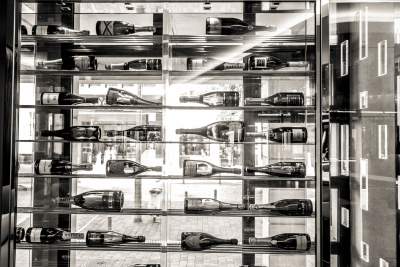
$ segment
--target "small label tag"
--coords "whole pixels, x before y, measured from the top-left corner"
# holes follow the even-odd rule
[[[42,104],[45,105],[58,105],[59,103],[59,93],[43,93],[42,98]]]

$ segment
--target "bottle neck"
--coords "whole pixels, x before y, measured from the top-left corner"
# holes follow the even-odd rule
[[[304,61],[289,61],[286,63],[288,66],[289,67],[306,67],[308,66],[308,62]]]
[[[176,132],[178,134],[191,134],[198,135],[202,136],[207,137],[207,128],[205,127],[201,127],[203,128],[184,129],[177,129]]]
[[[40,68],[44,68],[48,66],[62,66],[63,62],[63,60],[61,59],[57,59],[55,60],[40,61],[37,63],[37,67]]]
[[[212,167],[212,172],[215,173],[225,173],[240,174],[242,173],[241,169],[235,168],[227,168],[215,166]]]
[[[99,102],[99,98],[95,97],[92,98],[90,97],[86,98],[85,97],[85,102],[88,103],[97,104]]]
[[[245,100],[245,104],[248,105],[252,106],[253,105],[269,104],[271,104],[267,102],[267,99],[263,98],[246,98]]]
[[[259,133],[255,132],[247,132],[244,134],[248,137],[253,138],[265,138],[270,135],[268,134],[270,133],[263,132]]]
[[[235,204],[220,202],[219,204],[220,210],[244,210],[245,208],[245,206],[241,204]]]
[[[236,239],[225,239],[215,238],[209,239],[207,238],[209,242],[213,245],[221,245],[225,244],[232,245],[236,245],[238,244],[238,240]]]
[[[184,96],[180,97],[180,102],[186,103],[188,102],[192,102],[201,103],[202,101],[202,97],[200,96]]]
[[[71,170],[72,172],[81,170],[90,171],[93,169],[93,165],[88,163],[89,164],[71,164]]]
[[[156,30],[156,28],[152,26],[147,26],[139,27],[135,26],[135,32],[153,32],[153,34]]]
[[[126,136],[126,131],[125,131],[110,130],[106,131],[105,132],[106,136],[109,137],[122,136]]]
[[[123,235],[122,237],[122,241],[125,242],[145,242],[145,237],[143,236],[133,236]]]
[[[118,63],[114,64],[109,64],[105,65],[106,70],[127,70],[128,68],[128,64],[126,63]]]
[[[260,238],[250,237],[249,240],[249,244],[251,245],[255,245],[271,247],[275,247],[276,245],[276,241],[269,237],[265,238]]]
[[[267,210],[273,210],[277,208],[274,205],[270,204],[250,204],[249,207],[250,210],[260,210],[258,209]]]
[[[273,32],[277,30],[277,27],[273,25],[263,26],[253,25],[255,26],[251,26],[253,27],[253,31],[266,31]]]

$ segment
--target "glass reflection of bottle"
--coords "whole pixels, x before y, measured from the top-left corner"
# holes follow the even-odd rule
[[[59,130],[53,130],[55,131],[48,130],[44,130],[41,132],[41,136],[46,137],[52,136],[57,137],[63,138],[64,140],[75,141],[98,141],[101,137],[101,129],[97,126],[71,126],[73,127],[66,128]]]
[[[131,236],[123,234],[118,233],[113,231],[88,231],[86,235],[86,245],[89,246],[110,246],[115,245],[132,242],[145,242],[145,237],[143,236]]]
[[[311,239],[308,234],[300,233],[283,233],[285,234],[280,234],[270,237],[265,238],[261,238],[249,237],[249,245],[263,246],[267,247],[280,249],[285,250],[289,250],[308,251],[311,247]]]
[[[106,176],[113,177],[126,177],[135,176],[144,172],[150,171],[154,171],[159,172],[163,169],[159,166],[151,167],[145,166],[133,161],[129,160],[108,160],[106,164]]]
[[[204,127],[192,129],[177,129],[176,132],[178,134],[193,134],[202,136],[218,142],[243,142],[244,138],[244,123],[239,121],[222,121],[216,122],[211,124]]]
[[[209,106],[213,106],[218,107],[218,106],[233,107],[239,106],[240,99],[239,92],[231,91],[218,91],[214,92],[211,92],[207,93],[197,96],[184,96],[180,97],[180,102],[186,103],[188,102],[192,102],[204,104]]]
[[[184,211],[189,214],[192,213],[211,212],[216,211],[237,210],[243,210],[245,209],[244,205],[240,204],[234,204],[222,202],[215,199],[207,198],[185,198],[184,203]]]
[[[162,131],[161,126],[155,125],[139,125],[141,126],[136,126],[131,128],[127,130],[122,131],[110,130],[106,131],[106,135],[109,137],[124,136],[128,137],[128,138],[143,142],[156,141],[162,141],[161,132]]]
[[[282,68],[291,67],[306,67],[308,66],[308,62],[302,61],[286,61],[277,57],[273,56],[250,56],[247,60],[247,68],[250,70],[277,70]]]
[[[108,64],[104,67],[108,70],[143,70],[141,71],[150,70],[162,70],[162,60],[160,59],[137,59],[124,63],[112,64]]]
[[[98,65],[95,56],[69,56],[59,59],[43,61],[38,61],[37,64],[37,68],[40,69],[46,69],[67,70],[76,70],[76,69],[80,71],[89,70],[97,70]]]
[[[93,165],[91,164],[74,164],[71,162],[66,160],[54,159],[38,159],[40,160],[35,160],[34,167],[35,174],[42,175],[67,175],[71,174],[76,171],[82,170],[89,171],[93,169]]]
[[[241,62],[237,63],[223,62],[219,60],[210,58],[188,58],[187,61],[187,70],[195,71],[198,70],[216,70],[223,71],[234,70],[238,70],[236,71],[242,70],[245,68],[245,64]]]
[[[65,205],[73,204],[80,207],[88,210],[111,211],[120,211],[123,205],[124,201],[124,195],[122,191],[118,190],[92,190],[94,191],[89,191],[70,197],[62,197],[55,199],[56,204]]]
[[[183,176],[191,177],[195,177],[210,176],[221,173],[241,174],[241,169],[235,168],[227,168],[219,167],[215,165],[205,161],[199,160],[184,160],[183,165]]]
[[[72,105],[77,104],[90,103],[95,104],[99,102],[99,98],[95,97],[90,97],[86,98],[78,95],[72,94],[68,92],[43,92],[40,99],[42,105]]]
[[[267,133],[246,133],[246,136],[251,137],[257,137],[266,138],[271,141],[273,141],[279,143],[306,143],[307,141],[308,131],[307,133],[307,128],[303,127],[278,127],[280,128],[269,129]]]
[[[281,106],[304,106],[304,97],[303,93],[299,92],[289,92],[285,93],[278,93],[273,95],[266,98],[246,98],[245,100],[245,104],[248,105],[260,105]]]
[[[250,204],[249,209],[254,210],[264,210],[272,214],[276,214],[290,216],[308,216],[312,215],[313,211],[313,205],[311,200],[307,199],[284,199],[278,201],[267,204]]]
[[[55,34],[73,36],[86,36],[90,34],[90,32],[86,30],[80,31],[57,25],[34,25],[32,28],[32,35],[51,35]]]
[[[214,246],[221,245],[237,245],[239,240],[235,239],[221,239],[209,234],[200,232],[182,232],[181,235],[181,247],[183,250],[198,251],[209,249]]]
[[[25,229],[22,227],[16,227],[15,230],[15,242],[18,243],[19,243],[24,239],[25,235]]]
[[[162,104],[158,102],[154,102],[147,100],[143,99],[131,93],[121,89],[113,88],[109,88],[108,91],[106,98],[106,103],[109,105],[133,105],[131,106],[142,105],[159,106]]]
[[[99,35],[107,36],[114,35],[122,35],[133,34],[139,32],[155,32],[155,27],[151,26],[149,26],[139,27],[127,22],[119,21],[97,21],[96,26],[96,34]]]
[[[220,17],[218,18],[214,17],[210,17],[206,19],[206,34],[211,35],[238,35],[245,34],[250,32],[259,31],[276,31],[276,26],[262,26],[250,25],[237,18],[224,18]]]
[[[81,233],[71,233],[67,231],[65,231],[59,228],[47,227],[29,227],[26,232],[26,236],[25,238],[28,243],[38,243],[49,244],[54,243],[58,241],[69,241],[72,239],[83,239],[85,234]]]
[[[302,162],[278,162],[276,163],[275,163],[260,167],[246,167],[245,166],[244,171],[250,173],[258,172],[267,174],[272,176],[283,177],[293,177],[300,178],[305,177],[306,173],[306,167],[304,163]]]

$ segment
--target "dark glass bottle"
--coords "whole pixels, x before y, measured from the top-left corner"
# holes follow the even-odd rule
[[[306,173],[306,168],[305,163],[301,162],[278,162],[276,163],[275,163],[260,167],[246,167],[245,166],[244,171],[250,173],[258,172],[267,174],[272,176],[283,177],[292,177],[301,178],[305,177]]]
[[[41,136],[46,137],[52,136],[57,137],[63,138],[64,140],[75,141],[98,141],[101,137],[101,129],[97,126],[71,126],[73,127],[66,128],[59,130],[49,131],[51,130],[44,130],[41,132]]]
[[[139,32],[155,32],[155,27],[151,26],[139,27],[127,22],[119,21],[97,21],[96,26],[96,34],[99,35],[107,36],[114,35],[124,35],[133,34]]]
[[[278,201],[267,204],[250,204],[249,209],[254,210],[264,210],[272,214],[276,214],[290,216],[308,216],[312,215],[313,211],[313,205],[311,200],[307,199],[284,199]]]
[[[183,165],[183,176],[191,177],[195,177],[210,176],[221,173],[241,174],[241,170],[237,168],[227,168],[219,167],[215,165],[205,161],[197,160],[184,160]]]
[[[266,98],[246,98],[245,100],[245,104],[248,105],[261,105],[282,106],[304,106],[304,97],[303,93],[299,92],[289,92],[285,93],[278,93],[273,95]]]
[[[104,65],[107,70],[143,70],[141,71],[150,70],[162,70],[162,60],[160,59],[136,59],[138,60],[133,60],[125,63],[111,64]]]
[[[203,94],[199,96],[186,96],[180,97],[180,102],[184,102],[185,103],[190,102],[194,102],[204,104],[209,106],[213,106],[218,107],[218,106],[233,107],[239,106],[240,101],[240,97],[238,92],[230,91],[217,91],[215,92],[211,92]]]
[[[120,211],[123,205],[124,201],[124,195],[122,191],[118,190],[94,190],[92,191],[88,191],[77,195],[72,197],[57,198],[55,202],[62,206],[72,204],[88,210],[111,211]]]
[[[239,19],[235,18],[210,17],[206,19],[206,34],[211,35],[239,35],[249,33],[255,31],[275,31],[277,27],[273,26],[260,26],[250,25]]]
[[[15,230],[15,242],[18,243],[19,243],[24,239],[25,235],[25,229],[22,227],[16,227]]]
[[[277,57],[273,56],[250,56],[247,60],[247,69],[252,70],[277,70],[282,68],[291,67],[306,67],[308,66],[308,62],[302,61],[286,61]]]
[[[153,167],[149,167],[145,166],[133,161],[129,160],[108,160],[106,164],[106,176],[113,177],[128,177],[135,176],[144,172],[151,171],[155,171],[159,172],[163,169],[159,166]]]
[[[235,70],[242,70],[246,67],[244,63],[236,63],[222,62],[218,60],[210,58],[188,58],[187,61],[187,70],[194,70],[192,71],[201,70],[218,70],[222,71]]]
[[[78,36],[86,36],[90,34],[90,32],[86,30],[80,31],[57,25],[34,25],[32,28],[32,35],[50,35],[54,34]]]
[[[34,166],[35,174],[42,175],[67,175],[71,174],[76,171],[82,170],[89,171],[93,169],[93,168],[92,164],[74,164],[71,162],[66,160],[54,159],[38,159],[40,160],[35,160]]]
[[[25,25],[21,25],[21,35],[28,35],[28,31]]]
[[[308,234],[300,233],[283,233],[285,234],[280,234],[270,237],[265,238],[261,238],[249,237],[249,245],[263,246],[267,247],[280,249],[285,250],[289,250],[308,251],[311,247],[311,239]]]
[[[37,64],[37,68],[40,69],[45,69],[66,70],[77,70],[81,71],[88,70],[97,70],[98,64],[97,65],[97,60],[95,56],[68,56],[60,59],[43,61],[39,61]]]
[[[113,231],[88,231],[86,235],[86,245],[89,246],[98,246],[96,247],[108,246],[117,245],[130,242],[145,242],[145,237],[143,236],[131,236],[123,234],[118,233]]]
[[[308,135],[307,128],[303,127],[280,127],[278,128],[271,129],[266,133],[252,133],[250,132],[246,133],[246,136],[251,137],[257,137],[266,138],[271,141],[279,143],[283,143],[287,144],[292,143],[306,143]]]
[[[41,96],[40,101],[42,105],[72,105],[77,104],[90,103],[95,104],[99,102],[99,98],[95,97],[87,98],[69,93],[67,92],[45,92],[41,94]]]
[[[184,203],[184,209],[185,213],[189,214],[192,213],[203,213],[219,211],[234,210],[243,210],[245,209],[244,205],[240,204],[234,204],[222,202],[215,199],[209,198],[185,198]]]
[[[135,106],[140,105],[159,106],[162,104],[158,102],[155,102],[143,99],[131,93],[121,89],[113,88],[109,88],[107,94],[106,99],[106,103],[109,105],[130,105]]]
[[[181,235],[181,246],[182,250],[199,251],[209,249],[214,246],[221,245],[237,245],[239,240],[235,239],[221,239],[209,234],[200,232],[182,232]]]
[[[162,136],[161,134],[162,130],[161,126],[155,125],[139,125],[141,126],[136,126],[131,128],[127,130],[122,131],[110,130],[106,131],[106,135],[109,137],[122,136],[128,137],[128,138],[143,142],[158,141],[162,141]]]
[[[239,121],[222,121],[216,122],[211,124],[204,127],[192,129],[177,129],[176,132],[178,134],[193,134],[202,136],[218,142],[243,142],[244,138],[244,123]]]
[[[69,241],[72,239],[83,239],[85,234],[81,233],[71,233],[67,231],[65,231],[59,228],[47,227],[29,227],[26,232],[26,236],[25,238],[28,243],[40,243],[49,244],[54,243],[58,241]]]

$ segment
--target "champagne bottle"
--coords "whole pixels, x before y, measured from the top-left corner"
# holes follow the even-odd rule
[[[113,88],[109,88],[107,94],[106,99],[106,103],[109,105],[133,105],[131,106],[142,105],[159,106],[162,104],[158,102],[154,102],[147,100],[143,99],[133,94],[121,89]]]
[[[118,233],[113,231],[88,231],[86,235],[86,245],[89,246],[98,246],[96,247],[108,246],[117,245],[130,242],[145,242],[145,237],[143,236],[131,236],[123,234]]]
[[[29,227],[26,232],[26,238],[25,238],[28,243],[40,243],[49,244],[54,243],[58,241],[69,241],[72,239],[83,239],[85,234],[81,233],[71,233],[67,231],[65,231],[59,228],[47,227]]]
[[[28,35],[28,31],[25,25],[21,25],[21,35]]]
[[[97,126],[71,126],[73,127],[66,128],[59,130],[49,131],[51,130],[44,130],[41,132],[41,136],[46,137],[53,136],[62,138],[66,140],[73,141],[98,141],[101,137],[101,131],[99,127]]]
[[[299,92],[289,92],[285,93],[278,93],[273,95],[266,98],[246,98],[245,100],[245,104],[248,105],[261,105],[282,106],[304,106],[304,97],[303,93]]]
[[[141,173],[149,171],[156,171],[160,172],[162,169],[160,166],[152,167],[145,166],[133,161],[129,160],[108,160],[106,164],[106,176],[113,177],[128,177],[135,176]]]
[[[40,160],[35,160],[34,164],[34,168],[35,174],[42,175],[67,175],[71,174],[76,171],[81,170],[91,171],[93,168],[92,164],[72,164],[72,162],[66,160],[54,159],[38,159]]]
[[[34,25],[32,28],[32,35],[51,35],[56,34],[72,36],[86,36],[90,34],[90,32],[86,30],[80,31],[57,25]]]
[[[122,191],[118,190],[93,190],[89,191],[70,197],[62,197],[56,198],[54,202],[62,206],[68,206],[69,204],[73,204],[87,210],[112,211],[120,211],[123,205],[124,201],[124,195]]]
[[[177,129],[176,132],[178,134],[193,134],[202,136],[218,142],[242,142],[244,139],[244,123],[239,121],[220,121],[211,124],[204,127],[193,129]]]
[[[230,91],[219,91],[215,92],[211,92],[203,94],[199,96],[184,96],[180,97],[180,102],[184,102],[185,103],[190,102],[194,102],[204,104],[209,106],[213,106],[218,107],[218,106],[233,107],[239,106],[240,98],[239,94],[238,92]]]
[[[242,70],[246,67],[244,63],[236,63],[222,62],[218,60],[210,58],[188,58],[187,61],[187,70],[219,70],[223,71],[232,70]]]
[[[284,199],[278,201],[267,204],[250,204],[249,209],[252,210],[264,210],[272,214],[276,214],[290,216],[308,216],[312,215],[313,211],[313,205],[311,200],[307,199]]]
[[[143,71],[148,70],[162,70],[162,60],[160,59],[136,59],[138,60],[133,60],[125,63],[113,64],[106,64],[105,67],[108,70],[139,70]]]
[[[109,137],[121,136],[125,136],[131,139],[132,139],[143,142],[156,141],[162,141],[162,138],[161,133],[162,129],[161,126],[155,125],[139,125],[141,126],[136,126],[131,128],[127,130],[121,131],[112,130],[106,131],[106,135]]]
[[[122,35],[133,34],[139,32],[155,32],[155,27],[151,26],[139,27],[127,22],[119,21],[97,21],[96,26],[96,34],[99,35],[107,36],[116,35]]]
[[[243,205],[239,204],[232,204],[219,201],[215,199],[209,198],[185,198],[184,203],[184,211],[188,214],[193,213],[212,212],[216,211],[235,210],[244,210],[245,208]]]
[[[68,56],[63,58],[54,60],[40,61],[37,64],[37,68],[40,69],[46,69],[67,70],[74,70],[76,69],[80,71],[89,70],[97,70],[98,65],[95,56]]]
[[[18,243],[19,243],[24,239],[25,235],[25,229],[22,227],[16,227],[15,230],[15,242]]]
[[[252,137],[256,137],[267,138],[268,140],[280,143],[306,143],[308,134],[307,132],[307,128],[303,127],[280,127],[278,128],[271,129],[266,133],[246,133],[246,136]]]
[[[209,249],[214,246],[221,245],[237,245],[239,240],[235,239],[221,239],[206,233],[198,232],[182,232],[181,235],[181,246],[182,250],[199,251]]]
[[[239,35],[248,33],[256,31],[276,31],[276,26],[260,26],[250,25],[237,18],[224,18],[220,17],[218,18],[214,17],[210,17],[206,19],[206,34],[213,35]]]
[[[184,160],[183,165],[183,176],[194,177],[211,176],[216,174],[223,173],[241,174],[241,170],[237,168],[227,168],[219,167],[215,165],[205,161],[197,160]]]
[[[276,163],[275,163],[260,167],[246,167],[245,166],[244,171],[250,173],[258,172],[265,173],[272,176],[285,177],[295,177],[300,178],[305,177],[306,173],[306,167],[304,163],[302,162],[278,162]]]
[[[89,97],[87,98],[66,92],[45,92],[41,94],[41,96],[40,101],[42,105],[72,105],[77,104],[90,103],[95,104],[99,102],[99,98],[95,97]]]
[[[270,237],[265,238],[261,238],[249,237],[249,245],[264,246],[279,249],[285,250],[289,250],[308,251],[311,246],[311,240],[309,234],[299,233],[283,233],[285,234],[280,234]]]
[[[250,56],[247,60],[247,68],[250,70],[276,70],[287,67],[306,67],[308,66],[308,62],[302,61],[286,61],[277,57],[273,56]]]

